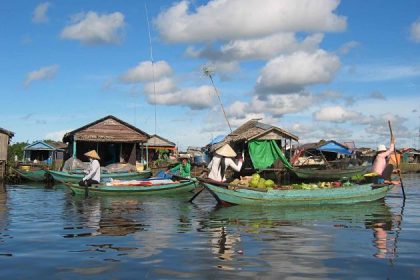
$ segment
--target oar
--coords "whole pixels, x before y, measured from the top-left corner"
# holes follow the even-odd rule
[[[193,203],[192,202],[205,188],[204,187],[200,187],[202,188],[198,190],[193,196],[194,197],[191,197],[188,201],[189,203]]]
[[[204,187],[200,187],[202,188],[198,190],[188,201],[190,203],[192,203],[192,201],[206,188]],[[202,173],[199,177],[199,178],[203,178],[203,177],[205,173],[206,172],[202,172]]]
[[[396,148],[394,145],[394,153],[396,164],[397,170],[399,177],[400,182],[402,190],[404,200],[406,197],[404,187],[401,175],[401,169],[400,171],[397,155]],[[393,139],[393,133],[390,120],[388,120],[389,129],[390,131],[391,139]]]

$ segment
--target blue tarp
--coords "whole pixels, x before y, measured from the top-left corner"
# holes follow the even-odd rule
[[[217,136],[211,140],[212,141],[208,144],[212,145],[216,144],[224,140],[225,136],[226,135],[219,135]]]
[[[347,155],[351,155],[352,153],[347,147],[340,145],[334,142],[330,142],[326,144],[317,148],[317,150],[331,152],[343,154]]]

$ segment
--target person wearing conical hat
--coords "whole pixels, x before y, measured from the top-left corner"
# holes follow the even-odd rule
[[[237,165],[232,158],[236,158],[236,153],[229,144],[226,144],[221,147],[215,151],[215,154],[210,162],[208,166],[209,172],[208,178],[217,181],[222,182],[226,181],[225,173],[228,167],[231,167],[234,171],[238,172],[241,170],[244,159],[242,157],[239,161]]]
[[[85,156],[89,158],[90,164],[88,170],[85,171],[86,175],[83,177],[82,181],[79,182],[79,185],[84,186],[90,186],[93,184],[99,184],[100,180],[100,164],[99,162],[100,158],[96,151],[92,150],[84,154]]]

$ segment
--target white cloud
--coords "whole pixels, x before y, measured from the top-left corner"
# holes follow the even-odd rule
[[[359,42],[355,41],[351,41],[346,43],[339,48],[338,53],[342,54],[346,54],[350,52],[350,50],[359,46],[360,44]]]
[[[71,24],[64,28],[61,33],[61,38],[66,39],[79,40],[84,44],[90,45],[116,43],[120,42],[122,37],[121,32],[125,24],[124,21],[124,16],[121,12],[116,12],[109,14],[98,14],[95,12],[89,11],[91,12],[77,14],[72,17]]]
[[[204,5],[197,7],[194,11],[190,10],[189,1],[181,1],[158,15],[154,22],[164,40],[171,42],[197,42],[215,40],[226,40],[250,38],[258,38],[271,35],[280,32],[292,32],[301,31],[316,32],[343,31],[346,27],[346,18],[333,13],[339,4],[338,0],[315,1],[311,0],[267,0],[263,1],[257,0],[213,0]]]
[[[327,121],[340,123],[355,120],[361,119],[363,117],[360,113],[344,109],[343,107],[339,106],[334,106],[330,107],[326,107],[314,113],[314,119],[318,121]]]
[[[58,131],[50,132],[45,135],[44,139],[58,141],[62,141],[63,137],[65,134],[66,133],[73,130],[74,129],[65,129],[67,130],[62,130]]]
[[[212,106],[214,102],[211,96],[213,88],[209,86],[202,86],[194,88],[185,88],[179,89],[175,86],[173,82],[166,79],[160,83],[156,83],[156,92],[153,92],[153,85],[151,84],[146,85],[145,89],[145,93],[150,104],[172,105],[177,105],[186,106],[192,109],[203,109]],[[159,86],[163,83],[163,87]]]
[[[128,70],[120,77],[123,82],[128,83],[148,82],[149,81],[158,80],[164,77],[170,76],[172,74],[172,70],[169,64],[165,61],[161,61],[155,62],[153,66],[151,61],[142,61],[135,67]]]
[[[268,94],[277,94],[299,92],[303,90],[306,86],[321,83],[329,83],[341,65],[339,59],[336,55],[329,54],[323,50],[317,50],[316,52],[310,53],[300,51],[289,55],[281,55],[269,61],[262,69],[255,88],[257,94],[261,95]]]
[[[410,32],[410,36],[411,40],[412,40],[417,43],[420,43],[420,19],[419,19],[411,24]]]
[[[50,4],[49,2],[45,2],[38,5],[33,12],[33,14],[32,21],[36,23],[43,23],[48,22],[49,19],[47,15],[46,14],[50,6]]]
[[[33,81],[38,80],[48,80],[54,78],[59,69],[59,65],[51,65],[49,66],[43,67],[37,70],[28,73],[24,83],[25,87],[28,87]]]
[[[280,33],[257,39],[239,40],[233,40],[226,44],[221,46],[219,51],[208,47],[201,50],[197,50],[192,47],[187,48],[187,54],[193,57],[207,58],[213,61],[254,60],[266,60],[283,53],[291,53],[300,50],[310,52],[316,50],[323,39],[323,34],[317,33],[306,37],[300,42],[297,40],[294,33]]]
[[[342,79],[349,81],[368,82],[375,81],[384,81],[401,79],[415,77],[420,77],[420,65],[359,65],[356,67],[350,67],[349,75]]]

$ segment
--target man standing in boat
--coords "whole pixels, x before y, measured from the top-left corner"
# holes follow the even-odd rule
[[[386,180],[390,180],[394,168],[392,164],[387,163],[387,160],[390,155],[394,152],[395,146],[395,140],[393,136],[391,136],[391,141],[389,149],[387,149],[385,145],[381,144],[377,146],[377,151],[373,164],[372,168],[372,172],[377,174]]]
[[[88,157],[90,162],[89,169],[85,171],[86,175],[83,178],[79,183],[80,186],[90,186],[93,184],[99,184],[100,180],[100,165],[99,161],[100,157],[99,156],[95,150],[92,150],[88,152],[84,154],[84,155]]]

